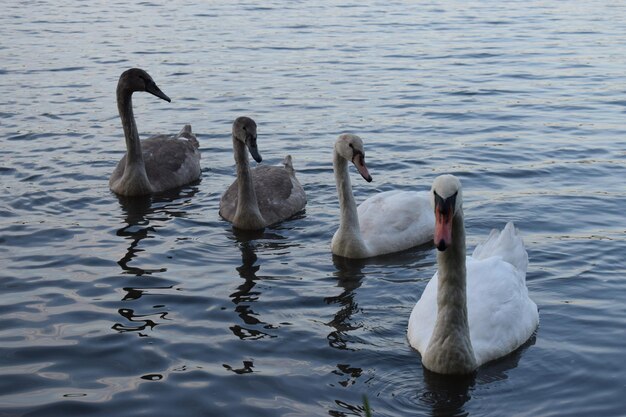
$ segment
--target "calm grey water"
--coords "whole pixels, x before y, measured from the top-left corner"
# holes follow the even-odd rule
[[[364,416],[362,397],[367,394],[375,416],[444,415],[499,416],[622,416],[626,414],[626,218],[626,82],[625,3],[604,1],[570,2],[356,2],[324,0],[315,2],[166,2],[169,3],[7,1],[0,6],[0,217],[0,416]],[[540,309],[541,324],[534,338],[512,355],[484,367],[468,380],[442,379],[426,372],[404,336],[410,312],[436,268],[435,250],[429,245],[371,261],[348,261],[332,257],[328,244],[338,224],[338,206],[332,170],[332,143],[342,131],[362,135],[374,183],[368,184],[351,171],[357,200],[389,189],[426,190],[439,173],[453,173],[463,179],[469,250],[495,228],[512,219],[521,230],[530,256],[528,288]],[[173,102],[169,104],[146,94],[135,94],[135,111],[141,136],[177,131],[190,122],[202,143],[202,182],[152,199],[120,199],[108,190],[108,177],[125,150],[113,92],[121,71],[136,66],[147,69]],[[259,127],[259,147],[266,163],[278,163],[290,152],[309,199],[305,214],[259,233],[239,234],[218,216],[218,198],[234,178],[230,124],[239,115],[253,116]]]

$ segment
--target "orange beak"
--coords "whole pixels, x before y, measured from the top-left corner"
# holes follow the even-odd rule
[[[435,202],[435,226],[434,241],[435,245],[439,251],[444,251],[452,244],[452,220],[454,216],[455,203],[457,194],[452,195],[445,200],[435,193],[434,192]]]

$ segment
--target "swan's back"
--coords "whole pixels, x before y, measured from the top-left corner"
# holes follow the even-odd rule
[[[478,365],[497,359],[515,350],[531,337],[538,324],[538,312],[536,304],[529,298],[525,280],[528,257],[521,238],[516,234],[513,224],[509,222],[502,232],[493,231],[487,240],[476,248],[473,255],[466,257],[467,280],[466,285],[468,320],[472,345]],[[437,317],[437,300],[438,274],[436,273],[427,285],[420,299],[413,309],[409,322],[408,333],[409,343],[423,355],[426,351]]]
[[[191,132],[191,125],[186,125],[179,134],[174,136],[166,135],[154,136],[142,141],[142,148],[147,175],[155,190],[165,190],[182,186],[198,179],[201,174],[199,144],[196,138]]]
[[[268,226],[289,218],[304,209],[306,202],[306,196],[303,188],[296,178],[294,169],[291,164],[291,157],[286,157],[283,166],[260,165],[250,170],[259,210],[265,222]],[[220,203],[220,215],[226,219],[232,222],[236,213],[238,198],[238,179],[236,179],[222,196]]]
[[[361,235],[372,255],[379,255],[401,251],[427,242],[431,240],[434,232],[435,219],[430,203],[428,192],[421,192],[393,190],[377,194],[369,198],[357,207]]]

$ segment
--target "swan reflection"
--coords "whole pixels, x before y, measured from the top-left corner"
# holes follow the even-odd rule
[[[278,336],[265,332],[277,327],[260,319],[259,314],[254,311],[253,307],[259,300],[261,293],[256,287],[258,282],[262,279],[257,276],[261,266],[256,265],[258,258],[256,254],[257,245],[267,248],[281,248],[285,246],[284,242],[286,238],[279,234],[270,230],[248,231],[233,228],[233,238],[237,243],[241,254],[242,264],[236,268],[237,274],[244,280],[230,296],[231,300],[235,306],[235,311],[243,323],[231,326],[230,330],[241,339],[256,340],[266,338],[274,338]],[[259,242],[262,238],[263,242]]]
[[[476,385],[483,385],[508,379],[508,372],[517,367],[524,351],[535,344],[536,337],[532,336],[529,340],[511,354],[482,366],[472,374],[463,376],[444,375],[435,373],[423,367],[425,389],[419,396],[419,401],[429,407],[433,416],[468,415],[469,411],[465,410],[465,405],[471,398],[471,392]]]
[[[331,347],[343,350],[354,350],[348,347],[348,332],[359,329],[363,326],[354,322],[352,317],[358,310],[358,305],[355,300],[355,290],[361,286],[361,282],[364,277],[362,270],[366,264],[366,260],[360,260],[350,259],[333,255],[333,263],[336,269],[334,275],[337,279],[337,285],[343,290],[339,295],[323,298],[327,304],[334,304],[338,305],[338,309],[331,321],[326,324],[334,329],[327,337]]]
[[[168,271],[165,267],[146,268],[133,265],[145,250],[140,245],[144,239],[153,238],[157,229],[173,218],[187,216],[184,208],[198,191],[198,187],[193,186],[153,196],[131,197],[117,196],[124,216],[124,225],[116,231],[116,235],[129,242],[124,254],[117,262],[124,273],[135,277],[149,276],[153,274]],[[163,279],[154,277],[150,281],[151,285],[145,285],[146,281],[141,280],[142,286],[123,286],[124,295],[121,301],[125,303],[131,302],[135,308],[126,307],[118,309],[118,314],[123,318],[122,322],[115,323],[112,328],[119,332],[136,332],[141,336],[147,336],[143,331],[150,330],[167,319],[168,313],[163,305],[152,305],[147,307],[141,303],[142,297],[147,293],[172,290],[174,286]],[[145,314],[148,307],[150,312]]]
[[[139,248],[142,240],[153,236],[157,228],[162,227],[162,223],[166,222],[176,217],[183,217],[187,214],[184,208],[198,191],[198,187],[194,186],[171,191],[154,196],[128,197],[117,196],[120,205],[124,214],[125,225],[116,231],[116,235],[130,241],[125,254],[117,262],[126,273],[138,276],[149,275],[155,273],[165,272],[167,268],[142,268],[130,265],[144,249]]]

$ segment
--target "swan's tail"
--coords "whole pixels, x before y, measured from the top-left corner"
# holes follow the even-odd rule
[[[192,132],[192,129],[190,124],[186,124],[182,129],[177,136],[179,138],[185,138],[189,140],[193,144],[195,148],[199,148],[199,143],[196,137]]]
[[[500,233],[497,229],[493,229],[485,242],[476,247],[472,255],[475,259],[485,259],[494,256],[499,256],[505,261],[511,264],[525,274],[527,270],[528,262],[528,255],[525,249],[524,244],[515,227],[512,222],[508,222]]]
[[[291,155],[286,155],[283,160],[282,162],[285,168],[286,169],[291,172],[292,172],[293,174],[294,170],[292,162],[292,158]]]

